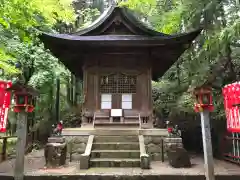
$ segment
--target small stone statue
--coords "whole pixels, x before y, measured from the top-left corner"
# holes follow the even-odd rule
[[[63,122],[64,121],[60,121],[57,125],[58,126],[52,125],[53,129],[53,133],[52,131],[53,136],[62,136]]]
[[[181,137],[181,132],[178,127],[178,125],[176,125],[173,127],[171,123],[169,122],[171,121],[166,121],[166,123],[168,131],[170,137]]]
[[[181,132],[178,127],[178,125],[175,125],[175,126],[172,131],[172,135],[176,137],[180,137],[181,136]]]

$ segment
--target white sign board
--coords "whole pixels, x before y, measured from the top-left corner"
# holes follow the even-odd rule
[[[111,116],[114,117],[122,117],[122,109],[111,109]]]

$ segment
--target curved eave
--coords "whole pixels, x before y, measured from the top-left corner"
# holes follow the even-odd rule
[[[128,24],[135,28],[138,32],[138,34],[143,34],[151,36],[170,36],[167,34],[161,33],[150,28],[145,25],[139,20],[134,16],[132,10],[123,7],[119,7],[115,5],[112,5],[98,18],[87,28],[82,29],[72,34],[75,35],[83,36],[90,35],[94,35],[99,34],[95,32],[100,32],[99,30],[100,28],[106,25],[104,23],[111,19],[114,19],[114,11],[118,11],[121,15],[127,21],[127,25]]]
[[[190,46],[192,42],[197,36],[201,31],[200,29],[187,33],[175,35],[167,37],[163,36],[155,36],[151,37],[147,36],[125,35],[115,35],[93,36],[81,36],[61,34],[53,34],[41,33],[40,38],[44,43],[46,48],[50,49],[53,54],[62,61],[69,70],[79,76],[82,76],[82,70],[78,68],[84,65],[84,59],[83,57],[85,53],[91,53],[99,51],[103,51],[110,48],[103,48],[106,47],[124,47],[123,48],[137,47],[146,49],[151,55],[152,63],[152,79],[156,80],[164,74],[177,60],[186,49]]]
[[[40,39],[44,42],[45,45],[49,46],[55,46],[60,48],[61,45],[67,46],[71,48],[71,46],[76,46],[84,48],[89,46],[93,47],[106,46],[158,46],[170,44],[176,44],[188,45],[192,43],[192,42],[197,36],[201,31],[201,29],[199,29],[188,33],[180,34],[169,36],[153,36],[127,35],[112,35],[90,36],[82,36],[63,34],[53,34],[43,33],[40,35]]]

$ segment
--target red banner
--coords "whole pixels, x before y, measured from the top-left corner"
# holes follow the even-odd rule
[[[5,89],[10,87],[13,84],[10,82],[0,81],[0,132],[4,133],[5,131],[6,133],[6,130],[8,114],[9,107],[11,103],[11,92],[6,91]]]
[[[227,130],[230,132],[240,132],[240,111],[239,113],[240,107],[240,82],[235,82],[237,83],[230,84],[225,86],[223,89],[224,104],[227,121]]]

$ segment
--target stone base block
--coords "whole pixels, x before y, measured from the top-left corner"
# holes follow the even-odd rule
[[[167,153],[169,150],[180,148],[183,148],[182,139],[183,138],[165,138],[164,141],[164,149]]]
[[[49,168],[54,168],[65,165],[66,161],[67,150],[67,146],[66,143],[47,143],[44,150],[45,159],[46,163],[46,167]]]
[[[80,157],[80,169],[88,169],[89,167],[89,161],[90,157],[88,155],[82,154]]]
[[[140,166],[141,164],[141,169],[150,169],[150,160],[149,155],[145,154],[146,155],[141,155],[140,160],[141,162]]]
[[[48,143],[65,143],[65,138],[63,137],[59,137],[55,136],[57,137],[49,137],[48,139]]]

